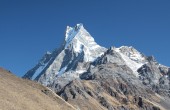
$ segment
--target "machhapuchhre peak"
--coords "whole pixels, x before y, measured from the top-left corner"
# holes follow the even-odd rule
[[[97,44],[94,39],[81,23],[73,27],[67,26],[64,41],[62,45],[51,52],[47,52],[36,65],[32,68],[22,77],[23,79],[16,77],[6,70],[0,69],[1,84],[6,84],[0,86],[1,100],[0,110],[6,107],[5,109],[22,110],[38,110],[42,109],[47,110],[69,110],[73,109],[78,110],[168,110],[170,107],[170,68],[161,64],[152,56],[147,56],[137,50],[131,46],[126,46],[105,48]],[[14,106],[19,104],[19,107]],[[11,107],[7,107],[8,104]]]

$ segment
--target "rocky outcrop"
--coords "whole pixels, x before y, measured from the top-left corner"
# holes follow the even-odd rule
[[[155,57],[148,57],[148,63],[144,65],[140,68],[138,70],[139,76],[140,74],[139,78],[142,82],[144,85],[148,86],[157,93],[168,96],[170,96],[169,92],[170,88],[170,81],[168,75],[169,74],[168,69],[169,71],[168,67],[163,66],[158,63],[157,62],[154,58]]]

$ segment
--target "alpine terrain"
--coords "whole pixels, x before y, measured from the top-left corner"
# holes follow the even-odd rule
[[[138,51],[134,47],[122,46],[118,48],[113,46],[108,49],[97,44],[94,39],[83,26],[83,24],[78,24],[74,27],[67,26],[65,37],[63,44],[60,48],[56,49],[52,52],[47,52],[42,58],[38,64],[26,73],[23,77],[24,78],[36,81],[45,86],[49,88],[66,101],[76,108],[82,110],[168,110],[170,107],[170,68],[158,63],[153,56],[146,56]]]

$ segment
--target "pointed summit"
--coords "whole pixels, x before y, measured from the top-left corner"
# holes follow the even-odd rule
[[[92,62],[102,55],[106,50],[106,48],[100,46],[96,43],[94,39],[83,26],[83,24],[78,24],[74,27],[67,26],[66,32],[65,35],[65,39],[64,43],[61,48],[58,49],[54,51],[50,54],[47,56],[46,54],[43,58],[43,65],[39,65],[41,64],[39,62],[34,68],[27,72],[25,76],[23,76],[33,80],[37,80],[43,84],[46,85],[51,84],[55,79],[56,78],[62,76],[72,78],[79,77],[79,73],[80,74],[83,72],[87,71],[86,66],[83,67],[84,63],[91,62]]]
[[[84,55],[84,61],[86,62],[90,61],[94,61],[97,57],[101,55],[101,51],[102,53],[106,50],[105,48],[100,46],[96,43],[94,39],[83,26],[83,24],[78,24],[74,27],[71,27],[67,26],[67,28],[65,36],[64,48],[67,49],[72,49],[72,51],[79,53],[83,53]]]
[[[65,38],[65,42],[68,42],[73,39],[78,32],[81,28],[85,28],[83,26],[83,24],[79,23],[81,24],[78,24],[74,27],[67,26],[66,31]]]
[[[65,41],[64,43],[65,49],[69,47],[69,45],[70,45],[74,44],[79,45],[81,44],[87,46],[89,44],[93,44],[97,45],[97,44],[94,40],[94,39],[83,26],[83,25],[81,22],[79,25],[78,23],[75,27],[71,27],[67,26],[65,37]]]
[[[78,24],[74,27],[67,26],[65,37],[65,42],[64,43],[66,49],[67,47],[73,39],[79,32],[82,27],[84,30],[83,24],[79,23],[81,24]]]

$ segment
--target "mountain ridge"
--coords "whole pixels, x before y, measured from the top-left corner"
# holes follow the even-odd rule
[[[67,67],[70,69],[71,68],[72,68],[74,71],[75,67],[71,67],[68,66],[77,65],[78,62],[89,62],[93,61],[103,53],[107,49],[103,47],[101,47],[95,42],[93,37],[84,29],[83,24],[77,24],[76,26],[72,28],[67,26],[65,37],[65,40],[63,44],[60,48],[55,50],[50,54],[45,54],[44,56],[38,64],[34,67],[34,69],[28,72],[29,76],[25,75],[24,78],[33,79],[38,79],[40,76],[44,71],[51,72],[49,73],[54,75],[51,77],[54,77],[56,75],[60,75],[64,72],[68,70]],[[52,69],[58,69],[54,71],[58,71],[57,73],[50,70],[48,71],[48,68],[46,68],[50,65]],[[43,61],[43,65],[39,64],[41,63],[41,61]],[[60,67],[61,68],[57,68],[56,65]],[[59,60],[58,61],[58,62],[55,61]],[[32,72],[33,70],[34,72],[34,73]],[[71,61],[73,62],[68,62]],[[45,82],[44,84],[46,85]],[[55,58],[56,56],[56,60]],[[37,76],[38,78],[36,78]],[[60,61],[61,60],[63,61]],[[61,63],[58,63],[59,62]]]
[[[32,69],[27,72],[23,77],[34,80],[50,88],[65,100],[72,104],[77,106],[83,109],[83,105],[79,103],[80,99],[89,109],[95,109],[96,104],[102,109],[110,109],[108,110],[119,109],[125,110],[134,109],[141,109],[158,110],[162,108],[167,109],[168,105],[164,99],[168,96],[167,100],[169,100],[170,94],[170,68],[166,66],[160,64],[155,60],[153,56],[146,56],[131,46],[122,46],[118,48],[114,47],[111,47],[108,49],[97,44],[94,39],[83,26],[83,24],[78,24],[74,27],[67,26],[64,43],[60,48],[55,50],[51,53],[45,54],[42,60]],[[114,101],[120,104],[115,105]],[[91,102],[92,99],[95,103],[95,104]],[[154,99],[159,99],[159,102]]]

